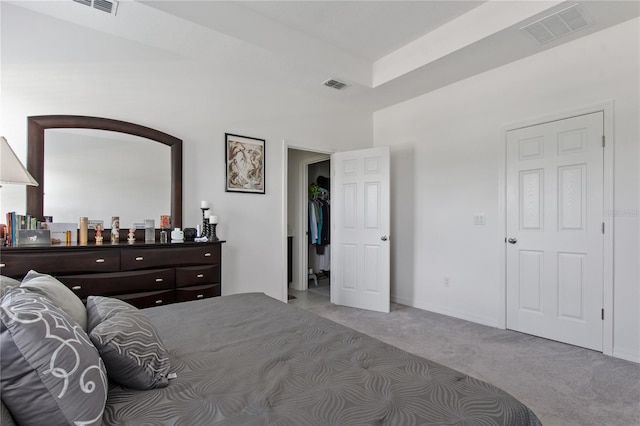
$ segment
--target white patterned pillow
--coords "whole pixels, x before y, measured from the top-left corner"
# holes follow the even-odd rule
[[[0,357],[2,400],[19,425],[60,425],[65,424],[100,425],[107,397],[108,380],[104,366],[97,351],[82,328],[48,298],[24,288],[12,287],[6,290],[0,301]]]
[[[19,287],[21,282],[12,278],[0,275],[0,297],[6,291],[4,290],[10,287]]]
[[[98,296],[89,296],[87,300],[87,309],[89,329],[89,336],[97,348],[105,364],[109,378],[113,381],[123,386],[136,389],[148,389],[164,387],[168,385],[167,373],[170,367],[169,357],[153,324],[141,311],[129,304],[118,299]]]

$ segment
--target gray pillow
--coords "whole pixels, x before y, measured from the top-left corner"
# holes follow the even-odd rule
[[[17,423],[21,425],[68,425],[73,424],[100,425],[107,398],[108,381],[103,363],[87,335],[78,324],[48,298],[20,287],[10,287],[0,299],[0,357],[2,400]]]
[[[4,402],[1,402],[0,409],[0,425],[5,426],[16,426],[15,422],[8,409],[5,405]]]
[[[31,270],[27,273],[20,286],[48,297],[53,303],[65,312],[80,325],[85,332],[87,331],[87,316],[86,309],[81,299],[62,283],[50,275],[44,274]]]
[[[135,389],[148,389],[164,387],[168,385],[167,373],[170,367],[169,357],[153,324],[141,311],[127,303],[118,299],[98,296],[88,296],[87,303],[88,322],[90,331],[89,335],[104,361],[109,379],[123,386]]]
[[[0,296],[4,293],[6,288],[11,287],[19,287],[21,282],[17,280],[9,277],[0,275]]]

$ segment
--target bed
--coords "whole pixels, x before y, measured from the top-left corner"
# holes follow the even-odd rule
[[[140,311],[154,325],[168,355],[169,371],[165,386],[148,390],[135,390],[109,381],[106,389],[107,397],[101,421],[103,425],[245,425],[266,424],[289,425],[428,425],[463,424],[486,425],[540,425],[539,419],[525,405],[498,388],[441,365],[408,353],[373,338],[294,306],[284,304],[263,294],[248,293],[145,309]]]

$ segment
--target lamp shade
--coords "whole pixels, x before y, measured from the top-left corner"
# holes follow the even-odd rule
[[[0,160],[0,185],[9,184],[14,184],[38,186],[38,183],[25,168],[20,161],[4,137],[0,137],[1,141]]]

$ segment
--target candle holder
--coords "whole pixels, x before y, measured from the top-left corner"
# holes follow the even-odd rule
[[[202,213],[202,221],[203,225],[202,229],[202,233],[199,237],[205,237],[209,238],[210,236],[211,231],[209,226],[209,222],[208,218],[205,217],[205,212],[209,210],[209,207],[201,207]]]
[[[215,242],[219,241],[219,239],[216,234],[216,230],[217,224],[209,224],[210,233],[208,236],[208,241],[211,242]]]

